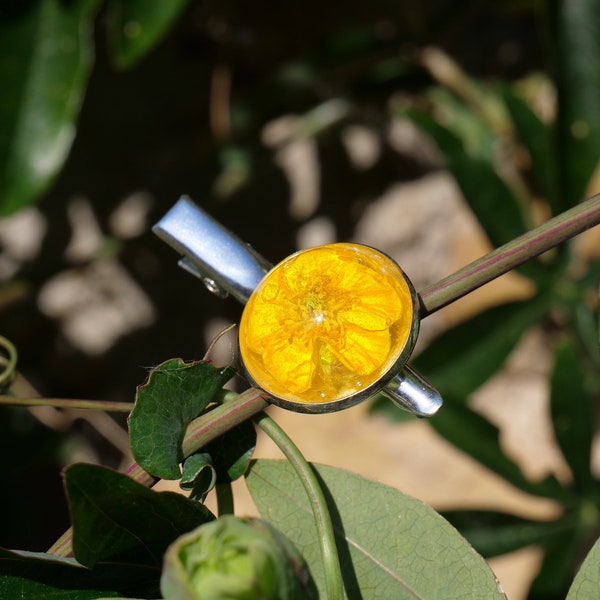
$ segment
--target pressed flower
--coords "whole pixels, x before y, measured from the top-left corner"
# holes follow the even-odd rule
[[[390,258],[375,250],[361,245],[340,243],[317,247],[294,254],[272,269],[261,282],[249,300],[242,317],[240,329],[240,348],[246,369],[256,384],[274,396],[294,402],[328,402],[348,397],[367,388],[390,370],[398,360],[409,339],[413,320],[413,305],[410,288],[400,268]]]

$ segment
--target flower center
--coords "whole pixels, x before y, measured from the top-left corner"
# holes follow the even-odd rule
[[[316,291],[315,292],[309,293],[305,299],[303,300],[306,313],[306,321],[315,325],[321,325],[326,319],[326,309],[323,294]]]

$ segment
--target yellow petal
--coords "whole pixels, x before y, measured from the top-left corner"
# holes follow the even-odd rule
[[[301,394],[310,388],[313,380],[316,365],[316,361],[313,359],[314,347],[312,340],[308,341],[304,339],[287,340],[273,336],[273,341],[266,346],[262,357],[266,369],[273,379],[270,383],[276,388],[283,388],[293,394]]]
[[[385,318],[388,325],[398,319],[402,310],[403,301],[410,303],[410,297],[404,298],[400,290],[395,288],[382,278],[378,280],[374,277],[368,274],[364,274],[357,275],[352,289],[356,299],[355,303],[355,307],[372,313]]]
[[[246,308],[245,317],[242,321],[241,326],[244,330],[242,335],[251,349],[261,354],[266,346],[273,337],[293,335],[298,328],[298,313],[297,304],[289,296],[289,289],[284,285],[280,285],[279,278],[274,276],[275,281],[271,278],[261,287],[259,292],[251,297]]]
[[[344,366],[357,375],[366,375],[386,366],[390,352],[391,342],[389,330],[377,331],[369,331],[356,327],[347,327],[342,345],[330,346],[336,356]]]
[[[388,319],[384,316],[375,313],[361,307],[344,312],[339,316],[341,323],[351,324],[368,331],[379,331],[387,329],[389,326]]]

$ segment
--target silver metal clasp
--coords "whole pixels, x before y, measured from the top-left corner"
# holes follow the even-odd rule
[[[195,204],[186,196],[182,196],[153,228],[155,234],[182,255],[179,265],[200,279],[210,291],[222,297],[230,295],[245,305],[252,293],[268,271],[272,268],[272,264]],[[396,405],[420,417],[429,417],[435,414],[443,404],[440,393],[405,363],[394,376],[381,383],[380,391],[390,398]],[[313,407],[308,403],[290,408],[303,412],[326,412],[343,408],[344,401],[330,403],[330,408],[320,404]],[[416,324],[418,332],[418,316]]]
[[[186,196],[182,196],[175,204],[153,228],[155,234],[182,255],[178,265],[199,278],[211,292],[223,297],[230,295],[245,305],[256,286],[272,266],[248,244],[242,241],[196,205]]]

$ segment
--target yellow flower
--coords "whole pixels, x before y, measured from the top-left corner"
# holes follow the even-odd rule
[[[264,390],[277,397],[295,402],[327,402],[345,398],[363,390],[389,371],[399,358],[409,339],[413,317],[413,307],[410,289],[400,268],[390,259],[381,253],[364,246],[341,243],[317,247],[294,254],[271,270],[261,282],[250,298],[242,316],[240,328],[240,347],[243,361],[250,376]]]

